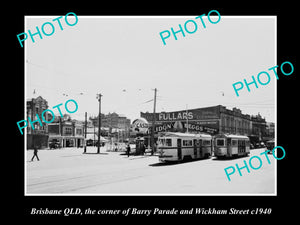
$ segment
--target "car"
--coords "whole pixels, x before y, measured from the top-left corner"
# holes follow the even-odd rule
[[[254,148],[265,148],[266,147],[264,143],[262,142],[257,142],[256,144],[255,142]]]
[[[60,142],[56,140],[53,140],[49,142],[49,148],[52,149],[60,148]]]
[[[273,150],[275,145],[275,141],[276,140],[272,139],[266,142],[266,151],[269,150],[268,153],[268,154],[272,154],[272,150]]]

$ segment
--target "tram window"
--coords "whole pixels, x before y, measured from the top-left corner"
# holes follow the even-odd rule
[[[211,141],[209,140],[202,140],[202,145],[205,146],[210,146],[211,145]]]
[[[216,145],[219,146],[225,146],[225,140],[223,139],[216,139]]]
[[[159,139],[159,144],[161,145],[165,145],[165,139]]]
[[[192,140],[183,140],[183,146],[193,146],[193,144]]]
[[[241,146],[245,146],[245,141],[243,140],[241,140]]]
[[[238,141],[236,140],[232,140],[232,143],[231,141],[232,146],[237,146]]]
[[[166,146],[172,146],[172,139],[166,139]]]

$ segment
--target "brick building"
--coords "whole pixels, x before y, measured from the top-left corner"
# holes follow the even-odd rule
[[[155,114],[156,122],[155,129],[155,133],[169,131],[177,131],[186,132],[187,130],[192,133],[196,133],[200,132],[212,134],[213,135],[222,133],[226,133],[250,136],[256,136],[260,141],[266,133],[266,120],[259,115],[255,116],[251,116],[247,114],[243,114],[241,110],[235,107],[231,110],[221,105],[216,106],[184,110],[171,112],[161,112]],[[146,119],[149,123],[151,131],[153,117],[153,113],[141,112],[141,117]]]
[[[38,98],[33,98],[27,99],[26,104],[26,120],[30,119],[33,123],[34,130],[31,126],[28,121],[28,126],[26,127],[27,149],[33,149],[34,145],[38,146],[40,148],[46,148],[48,144],[48,137],[47,124],[41,119],[42,117],[42,112],[47,109],[48,109],[48,103],[45,99],[40,96],[36,97]],[[37,120],[37,114],[40,119],[42,126],[40,124]],[[48,116],[50,116],[46,113],[45,114],[46,119],[48,122]],[[33,122],[36,121],[38,122]]]
[[[73,120],[71,118],[68,114],[64,114],[62,119],[60,116],[56,116],[53,122],[49,124],[48,123],[49,142],[54,140],[58,142],[59,143],[61,147],[83,147],[85,143],[84,136],[84,123],[83,121]]]

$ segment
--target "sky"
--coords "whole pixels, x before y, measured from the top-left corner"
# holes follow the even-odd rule
[[[216,24],[209,23],[207,17],[203,17],[206,27],[202,27],[200,20],[196,20],[194,16],[138,16],[120,16],[116,17],[108,16],[78,16],[78,23],[73,26],[67,26],[62,18],[63,31],[53,22],[56,31],[50,36],[44,36],[42,40],[36,35],[34,44],[29,38],[25,42],[25,90],[26,98],[41,96],[47,100],[50,109],[57,104],[64,103],[70,99],[74,99],[78,104],[78,111],[71,115],[72,118],[83,120],[85,111],[90,116],[97,116],[99,107],[96,97],[97,92],[102,94],[101,110],[104,114],[115,112],[133,120],[140,117],[140,112],[153,112],[154,87],[158,89],[156,112],[167,111],[165,112],[212,106],[221,104],[230,109],[234,107],[240,108],[244,114],[256,115],[260,113],[269,122],[275,122],[276,117],[276,80],[274,75],[270,73],[271,80],[269,84],[258,88],[251,84],[251,92],[246,91],[246,87],[236,96],[232,84],[245,79],[251,83],[251,77],[276,65],[276,17],[266,16],[222,16],[220,22]],[[166,30],[179,30],[178,24],[184,25],[187,20],[194,20],[198,25],[197,31],[184,37],[179,32],[177,41],[171,36],[164,45],[160,37],[159,33]],[[58,16],[25,16],[25,30],[36,31],[36,26],[40,27]],[[199,12],[200,15],[206,12]]]

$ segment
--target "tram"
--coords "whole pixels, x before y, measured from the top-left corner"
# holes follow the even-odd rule
[[[170,132],[166,132],[161,135],[158,139],[158,143],[157,147],[159,155],[159,162],[177,161],[181,161],[190,159],[209,158],[212,154],[212,136],[207,134],[192,134],[188,133]]]
[[[243,156],[247,156],[250,152],[250,141],[248,137],[246,136],[237,135],[225,134],[219,134],[214,137],[214,155],[217,157],[226,157]]]

